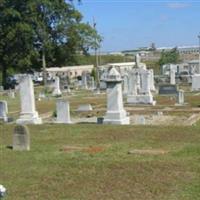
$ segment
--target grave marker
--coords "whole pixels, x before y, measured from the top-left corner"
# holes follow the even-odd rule
[[[20,151],[29,151],[30,149],[30,136],[28,127],[23,125],[16,125],[14,129],[13,140],[13,150]]]

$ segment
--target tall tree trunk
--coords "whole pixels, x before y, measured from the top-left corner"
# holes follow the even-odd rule
[[[47,77],[46,64],[45,50],[43,48],[42,53],[42,60],[43,74],[43,83],[46,88],[47,82]]]

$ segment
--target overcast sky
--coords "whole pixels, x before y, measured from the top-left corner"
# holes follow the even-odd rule
[[[97,28],[100,34],[103,36],[104,40],[102,44],[102,51],[117,51],[137,48],[138,47],[149,46],[153,41],[157,47],[166,46],[198,45],[198,41],[197,36],[200,31],[200,0],[192,1],[162,1],[156,0],[152,1],[136,0],[82,0],[82,4],[75,7],[84,15],[84,21],[92,24],[94,17],[97,24]]]

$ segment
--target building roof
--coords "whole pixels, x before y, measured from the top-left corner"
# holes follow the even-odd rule
[[[63,72],[73,70],[81,70],[79,69],[84,70],[90,70],[94,68],[94,65],[82,65],[78,66],[71,66],[57,67],[46,68],[47,71],[50,72]]]

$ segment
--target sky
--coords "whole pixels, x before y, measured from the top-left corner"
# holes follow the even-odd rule
[[[148,47],[153,41],[156,45],[156,47],[170,47],[177,46],[198,45],[198,40],[197,36],[200,32],[200,0],[182,1],[148,0],[82,0],[82,4],[75,6],[83,14],[83,21],[92,24],[94,18],[96,23],[96,27],[98,31],[103,37],[103,41],[101,45],[101,51],[118,51],[134,49],[140,47]]]

